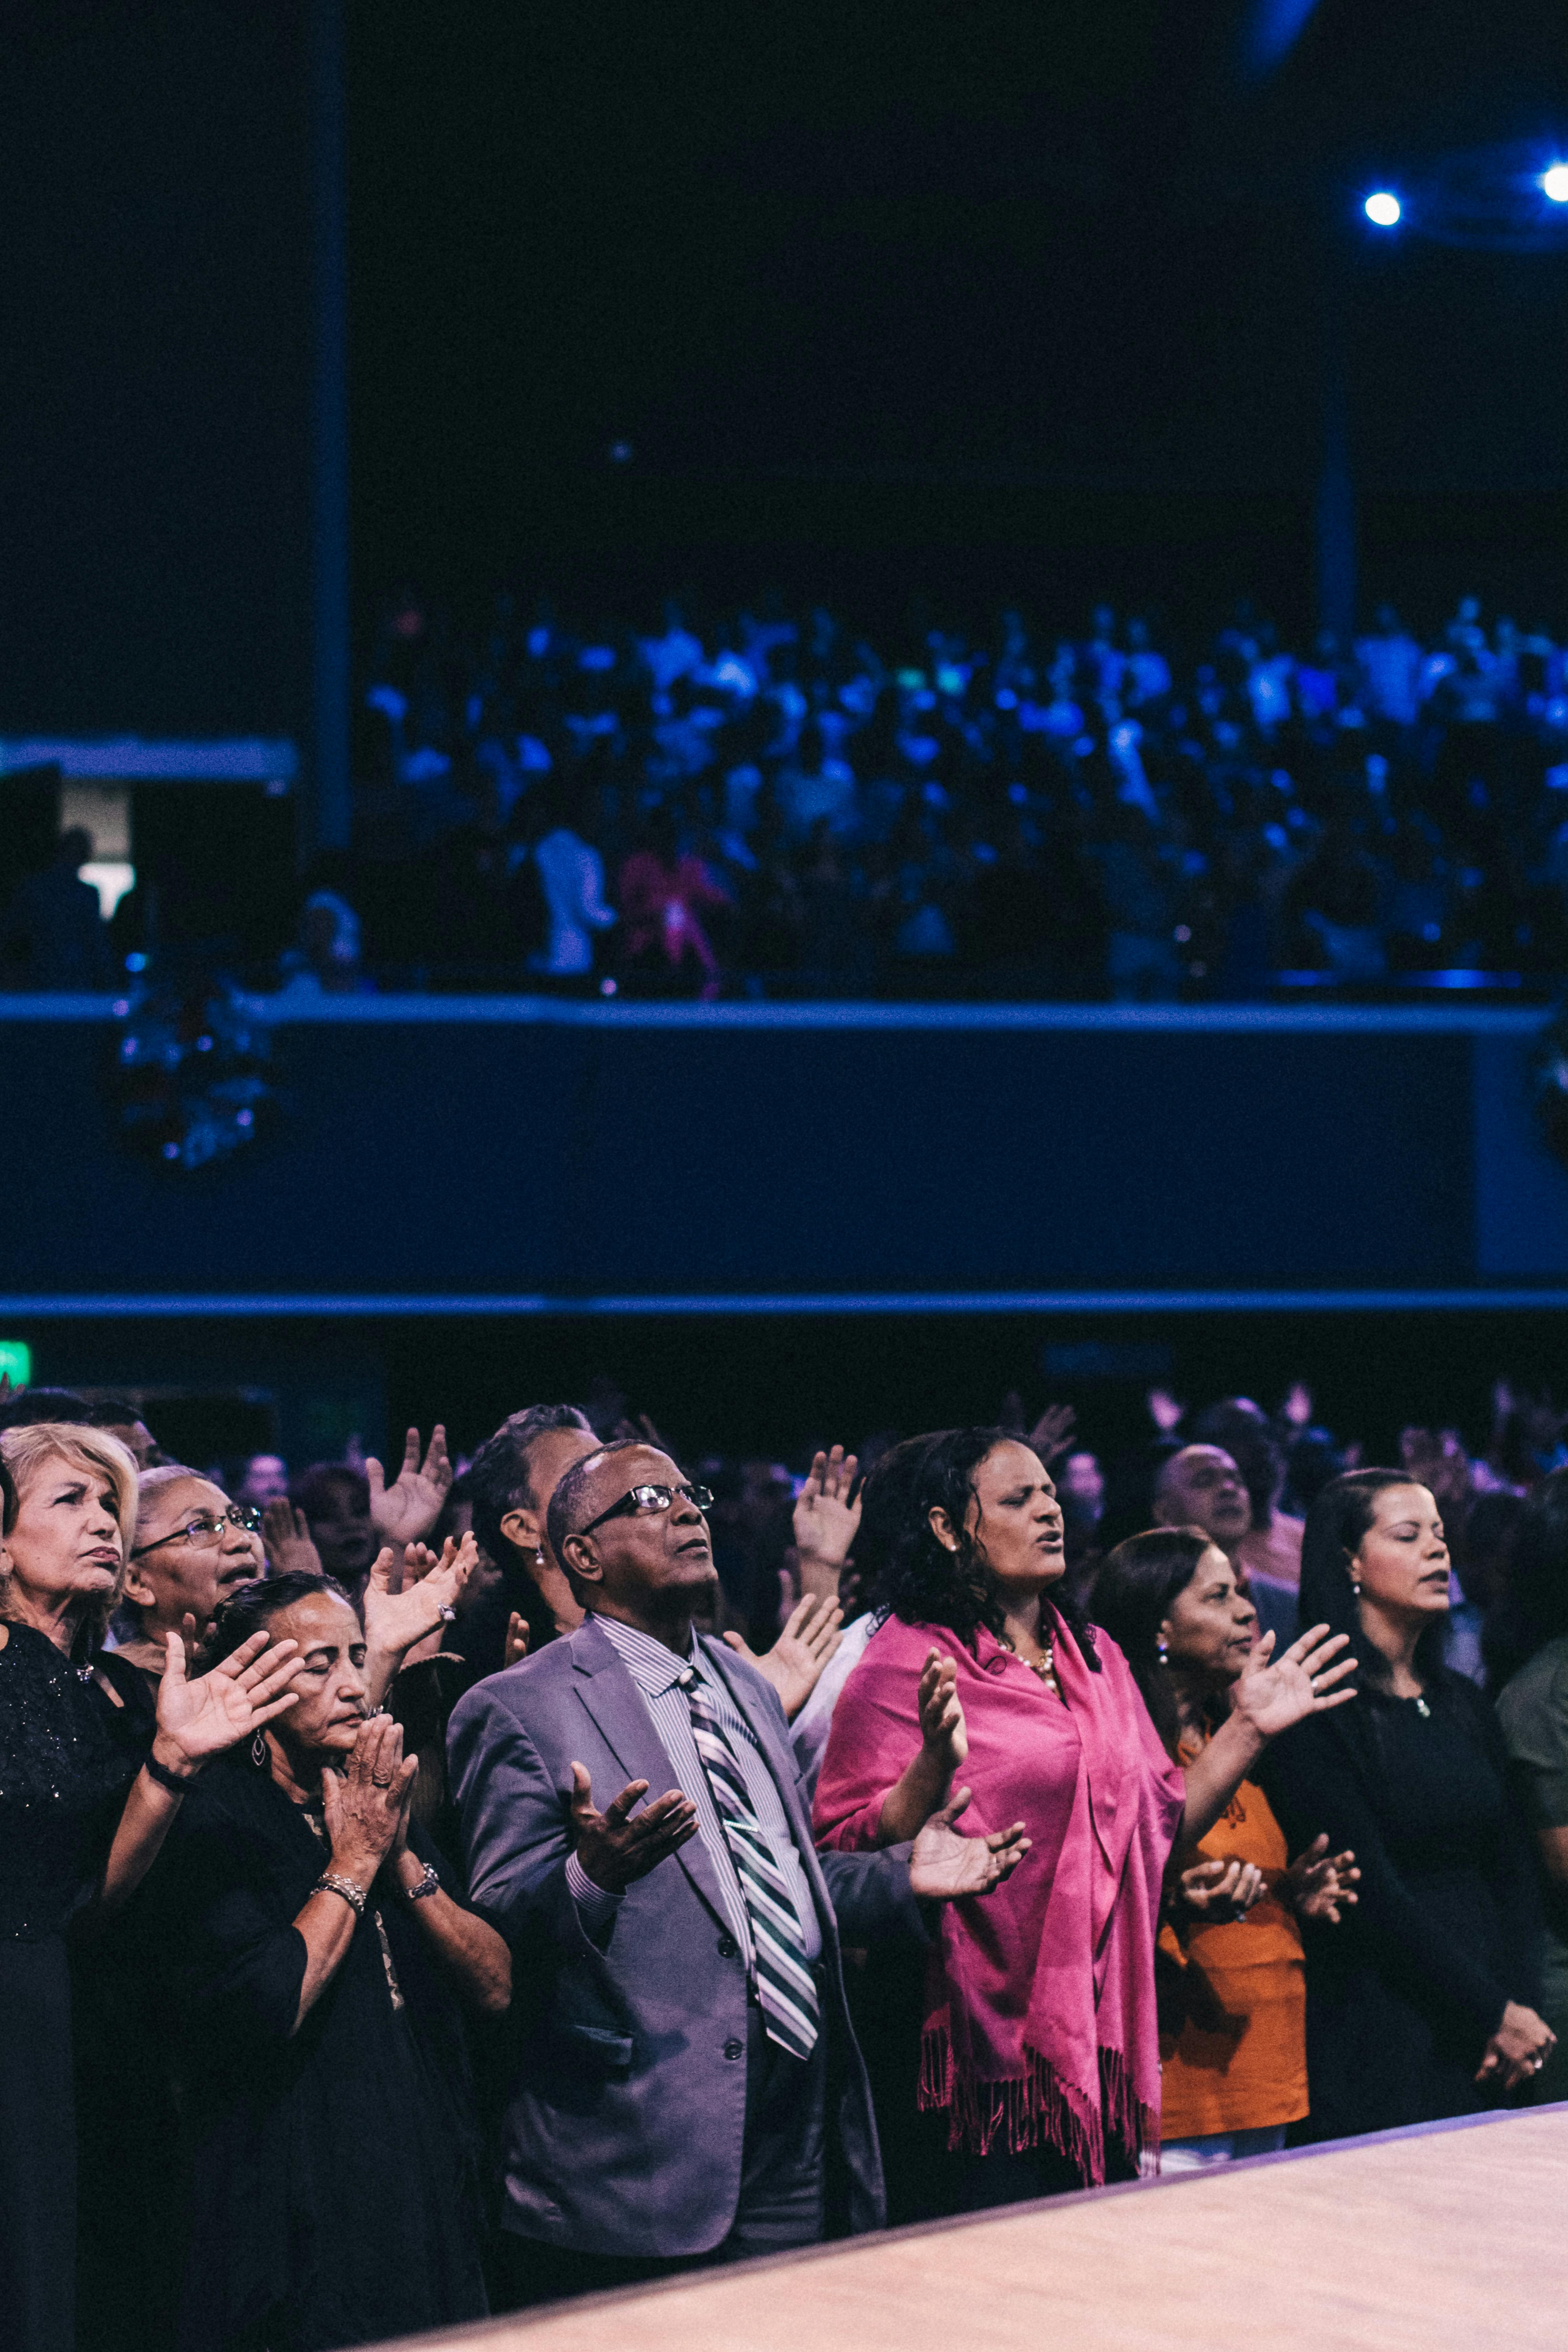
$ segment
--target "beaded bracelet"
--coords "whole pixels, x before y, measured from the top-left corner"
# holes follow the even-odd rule
[[[332,1874],[324,1874],[313,1885],[311,1893],[325,1891],[333,1893],[350,1904],[358,1917],[363,1918],[365,1902],[364,1893],[356,1884],[348,1878]]]
[[[196,1770],[181,1776],[163,1764],[150,1752],[143,1759],[143,1768],[153,1781],[172,1794],[182,1797],[198,1776]]]

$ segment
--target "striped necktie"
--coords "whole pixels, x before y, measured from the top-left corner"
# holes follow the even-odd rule
[[[798,1916],[786,1883],[763,1832],[736,1756],[707,1692],[693,1669],[688,1667],[679,1678],[689,1704],[694,1742],[707,1776],[737,1874],[752,1927],[758,1998],[768,2037],[800,2059],[808,2058],[819,2036],[819,2005],[816,1981],[806,1960]]]

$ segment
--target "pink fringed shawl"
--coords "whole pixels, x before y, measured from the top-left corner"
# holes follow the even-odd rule
[[[1060,2150],[1090,2183],[1105,2179],[1108,2132],[1132,2162],[1159,2141],[1160,2078],[1153,1964],[1161,1881],[1184,1802],[1184,1777],[1163,1752],[1122,1654],[1103,1633],[1095,1637],[1102,1671],[1091,1672],[1070,1633],[1058,1626],[1054,1649],[1064,1705],[984,1630],[972,1655],[947,1629],[907,1625],[892,1618],[871,1638],[835,1710],[814,1812],[820,1843],[850,1850],[875,1845],[881,1802],[916,1752],[918,1678],[931,1647],[955,1658],[970,1757],[958,1780],[974,1792],[962,1827],[978,1833],[1024,1821],[1033,1848],[1009,1881],[989,1895],[943,1906],[941,1943],[929,1977],[919,2105],[950,2111],[950,2146],[984,2152],[997,2140],[1015,2152],[1044,2142]]]

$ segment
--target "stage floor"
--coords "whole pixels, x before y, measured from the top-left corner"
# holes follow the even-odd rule
[[[1023,2208],[988,2218],[885,2235],[489,2323],[425,2341],[531,2352],[1323,2352],[1327,2347],[1377,2352],[1562,2352],[1568,2344],[1568,2105],[1395,2134]]]

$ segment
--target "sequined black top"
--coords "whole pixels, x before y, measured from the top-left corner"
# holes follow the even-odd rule
[[[108,1703],[41,1633],[13,1622],[0,1654],[0,1937],[38,1943],[62,1932],[99,1882],[137,1759],[110,1725]]]

